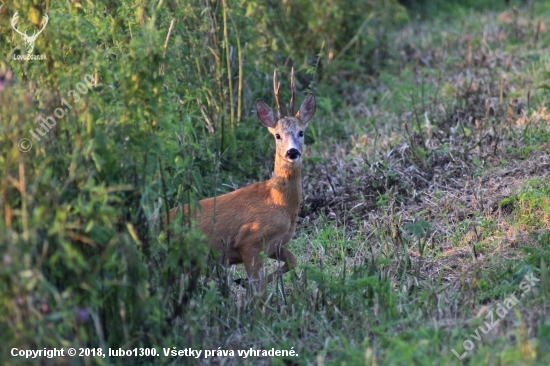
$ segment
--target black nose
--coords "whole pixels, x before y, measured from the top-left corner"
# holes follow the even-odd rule
[[[294,160],[301,156],[301,154],[297,149],[291,148],[293,149],[288,150],[286,154],[286,157],[292,160]]]

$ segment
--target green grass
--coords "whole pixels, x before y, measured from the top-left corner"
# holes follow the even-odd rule
[[[508,205],[512,205],[515,213],[515,218],[519,224],[537,228],[544,227],[548,222],[550,215],[550,187],[546,179],[534,178],[536,179],[527,180],[518,193],[505,199],[500,202],[500,206]]]

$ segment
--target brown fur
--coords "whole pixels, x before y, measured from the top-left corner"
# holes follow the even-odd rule
[[[220,196],[206,199],[200,201],[200,206],[194,217],[200,230],[207,236],[207,243],[210,248],[216,250],[227,265],[244,263],[248,276],[252,280],[261,278],[260,271],[261,267],[260,254],[262,250],[268,258],[277,259],[277,248],[281,247],[279,257],[285,264],[281,270],[285,272],[295,267],[296,259],[293,253],[282,247],[289,241],[294,233],[302,193],[301,180],[301,163],[294,163],[290,169],[282,167],[286,164],[276,164],[275,174],[270,180],[253,184]],[[171,222],[175,219],[177,208],[173,208],[170,212]],[[266,282],[273,280],[277,274],[273,273],[268,278]],[[184,214],[188,214],[187,204],[184,208]]]

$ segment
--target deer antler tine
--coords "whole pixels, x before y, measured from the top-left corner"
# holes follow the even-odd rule
[[[284,112],[280,98],[279,94],[280,84],[277,79],[277,74],[275,68],[273,77],[274,89],[275,96],[278,109],[278,118],[280,119],[284,117]]]
[[[295,82],[294,73],[294,69],[292,66],[291,73],[291,95],[289,109],[289,115],[292,116],[294,115],[294,111],[295,91]]]
[[[16,26],[18,15],[17,16],[18,11],[16,11],[13,16],[11,22],[12,28],[17,31],[17,27]]]
[[[49,18],[46,13],[44,16],[45,21],[43,25],[41,30],[39,31],[37,35],[43,32],[45,28],[48,23]]]
[[[18,15],[18,11],[16,11],[13,16],[11,21],[12,27],[15,31],[17,33],[21,35],[22,36],[27,36],[26,31],[24,33],[20,31],[19,30],[17,26],[17,20],[19,16]]]

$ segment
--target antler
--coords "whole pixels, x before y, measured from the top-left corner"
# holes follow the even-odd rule
[[[291,95],[289,109],[289,115],[292,116],[294,115],[294,111],[295,91],[295,85],[294,70],[292,66],[291,73]]]
[[[42,33],[46,26],[48,22],[49,18],[47,14],[44,14],[43,18],[45,19],[45,23],[43,25],[42,29],[36,33],[36,31],[34,32],[32,37],[36,37],[40,34]]]
[[[19,34],[24,37],[25,40],[29,39],[30,40],[36,39],[38,35],[42,33],[46,26],[49,20],[49,18],[47,14],[44,15],[45,22],[44,23],[41,30],[37,33],[35,30],[31,36],[29,36],[26,32],[26,30],[24,33],[18,30],[18,26],[17,28],[16,25],[18,17],[18,11],[16,11],[13,16],[12,19],[11,24],[13,29]]]
[[[40,29],[36,35],[37,36],[41,33],[43,32],[46,27],[47,23],[48,25],[48,20],[51,18],[48,18],[48,14],[44,14],[44,19],[46,19],[46,22],[45,20],[43,27],[42,25],[42,29]],[[34,34],[33,35],[34,37]]]
[[[16,11],[13,16],[12,19],[11,24],[13,29],[19,34],[24,37],[27,37],[27,34],[19,31],[17,27],[16,28],[16,24],[18,16],[18,11]]]
[[[280,119],[285,117],[284,112],[280,98],[279,93],[280,84],[277,79],[277,73],[275,68],[273,78],[274,90],[276,101],[278,109],[278,118]]]

